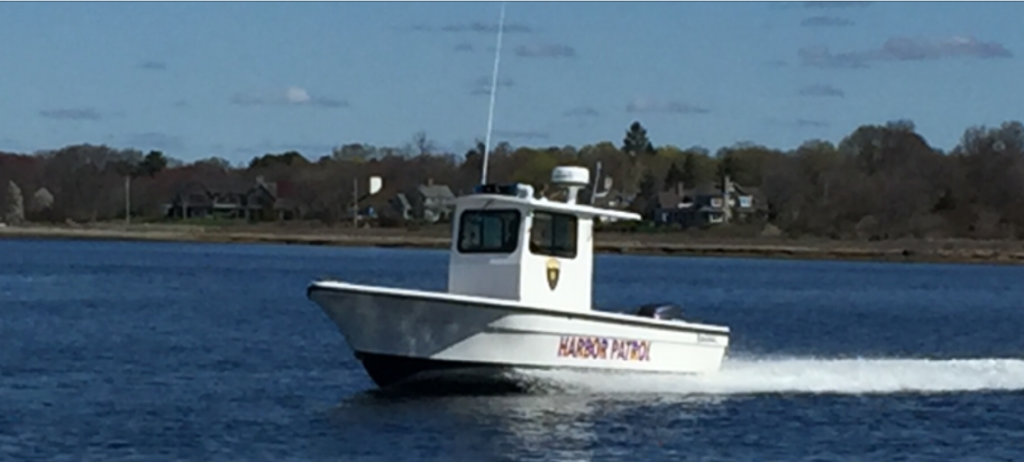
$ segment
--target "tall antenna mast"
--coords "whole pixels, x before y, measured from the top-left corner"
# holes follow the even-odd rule
[[[492,84],[490,90],[490,100],[483,158],[481,180],[481,184],[486,184],[487,178],[488,161],[490,149],[491,135],[493,124],[493,117],[496,95],[499,67],[505,16],[505,2],[502,2],[501,6],[497,37],[496,53],[493,67],[492,80]]]

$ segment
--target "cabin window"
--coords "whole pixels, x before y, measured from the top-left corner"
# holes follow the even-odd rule
[[[463,253],[512,253],[517,249],[520,223],[520,213],[515,210],[486,210],[478,211],[473,210],[463,212],[460,217],[458,243],[458,252]]]
[[[533,222],[531,227],[530,250],[533,254],[574,259],[577,252],[577,217],[573,215],[547,212],[534,212],[533,217]]]

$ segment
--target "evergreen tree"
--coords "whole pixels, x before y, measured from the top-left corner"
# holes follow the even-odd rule
[[[670,166],[666,174],[664,181],[664,188],[667,190],[674,190],[678,183],[689,184],[684,179],[684,174],[674,161]]]
[[[632,158],[635,158],[641,154],[648,154],[652,155],[656,152],[652,144],[648,138],[646,129],[638,121],[634,121],[629,128],[623,141],[622,151]]]

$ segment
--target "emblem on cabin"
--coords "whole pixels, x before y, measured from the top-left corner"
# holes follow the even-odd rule
[[[546,264],[546,271],[547,281],[549,286],[551,290],[555,289],[558,283],[560,274],[560,265],[558,261],[553,258],[549,258]]]

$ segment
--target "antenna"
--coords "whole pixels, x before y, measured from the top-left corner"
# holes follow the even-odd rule
[[[496,95],[499,66],[505,15],[505,2],[502,2],[501,6],[497,37],[496,51],[492,76],[492,84],[490,90],[490,100],[483,158],[481,180],[481,184],[486,184],[487,180],[487,176],[488,160],[490,148],[491,135],[493,124],[493,115]]]

